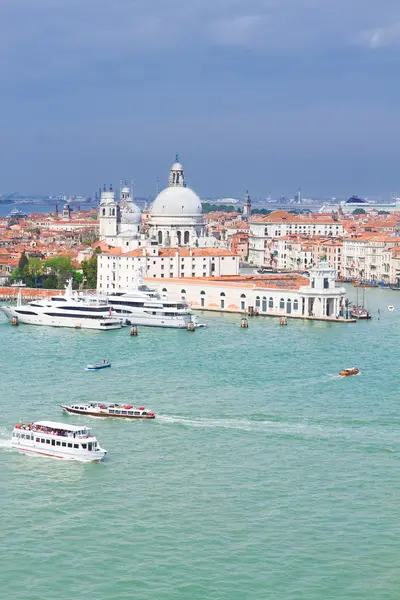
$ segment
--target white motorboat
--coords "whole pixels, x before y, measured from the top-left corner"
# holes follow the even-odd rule
[[[88,427],[71,425],[50,421],[39,421],[31,424],[19,424],[15,425],[12,436],[11,446],[15,449],[28,454],[34,454],[61,459],[74,460],[82,462],[98,462],[104,459],[107,451],[100,447],[96,437],[92,435],[91,431]]]
[[[112,311],[107,302],[98,300],[94,298],[87,298],[73,296],[72,287],[72,278],[67,283],[64,295],[58,295],[29,302],[24,305],[21,301],[21,294],[18,295],[17,306],[0,306],[0,310],[11,320],[17,318],[20,323],[61,327],[70,327],[80,329],[91,329],[102,330],[121,329],[123,320],[117,316],[112,316]]]
[[[93,402],[91,403],[82,403],[70,405],[61,405],[62,411],[72,414],[81,414],[89,416],[132,419],[155,419],[155,414],[141,406],[137,408],[132,405],[116,403],[101,403]]]

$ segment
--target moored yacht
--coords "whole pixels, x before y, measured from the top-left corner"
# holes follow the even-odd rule
[[[29,424],[19,424],[15,425],[12,436],[11,447],[27,454],[36,454],[61,459],[74,460],[82,462],[98,462],[104,459],[107,452],[100,447],[96,437],[92,435],[91,431],[88,427],[71,425],[50,421],[40,421]]]
[[[187,329],[189,323],[192,322],[197,326],[197,319],[192,314],[189,304],[185,301],[173,301],[169,300],[166,294],[162,294],[144,284],[142,272],[140,269],[136,275],[136,281],[134,287],[128,290],[116,290],[109,293],[103,299],[112,309],[112,314],[119,316],[127,325],[137,325],[154,327],[175,328]],[[101,296],[95,296],[100,302]]]
[[[120,329],[122,325],[121,319],[117,316],[112,317],[110,308],[106,302],[88,298],[76,298],[72,292],[72,278],[67,283],[64,295],[58,295],[29,302],[24,305],[21,301],[21,293],[18,297],[17,306],[0,306],[0,310],[11,320],[17,318],[20,323],[61,327],[69,327],[81,329],[94,329],[101,330]]]
[[[154,419],[155,415],[152,411],[146,410],[145,407],[141,406],[137,408],[132,405],[113,403],[93,403],[82,403],[70,405],[61,405],[62,411],[72,414],[82,414],[90,416],[133,419]]]

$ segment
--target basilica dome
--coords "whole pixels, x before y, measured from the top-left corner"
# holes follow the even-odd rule
[[[142,216],[139,207],[132,202],[129,202],[122,208],[121,213],[121,223],[126,224],[137,224],[141,222],[141,218]]]
[[[193,216],[202,215],[202,208],[200,198],[189,188],[185,187],[171,186],[163,190],[156,198],[153,203],[151,211],[151,216],[163,215],[186,216]]]

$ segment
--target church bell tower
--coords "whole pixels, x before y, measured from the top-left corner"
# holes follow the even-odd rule
[[[117,235],[118,215],[118,206],[115,200],[114,192],[111,185],[108,191],[104,185],[101,195],[100,206],[99,208],[100,212],[99,218],[100,224],[100,239],[106,239]]]

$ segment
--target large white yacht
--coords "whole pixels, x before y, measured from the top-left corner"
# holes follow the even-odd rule
[[[21,301],[21,295],[18,296],[17,306],[0,306],[0,310],[11,320],[28,324],[78,328],[103,330],[120,329],[123,321],[117,316],[111,316],[112,311],[107,302],[93,298],[72,296],[72,278],[67,284],[64,295],[58,295],[29,302],[24,305]]]
[[[104,299],[112,309],[112,314],[119,315],[128,325],[135,325],[170,328],[187,328],[189,323],[192,322],[197,326],[197,320],[192,314],[189,304],[185,301],[173,301],[169,300],[166,294],[161,294],[145,285],[143,281],[142,271],[140,269],[136,275],[136,281],[134,287],[128,290],[116,290],[109,293]],[[99,302],[100,296],[96,296]]]
[[[82,462],[100,462],[108,452],[100,447],[96,437],[92,435],[91,430],[85,426],[77,426],[61,423],[49,421],[38,421],[38,422],[27,424],[19,424],[15,425],[12,436],[11,447],[27,454],[36,454],[61,459],[76,460]]]

